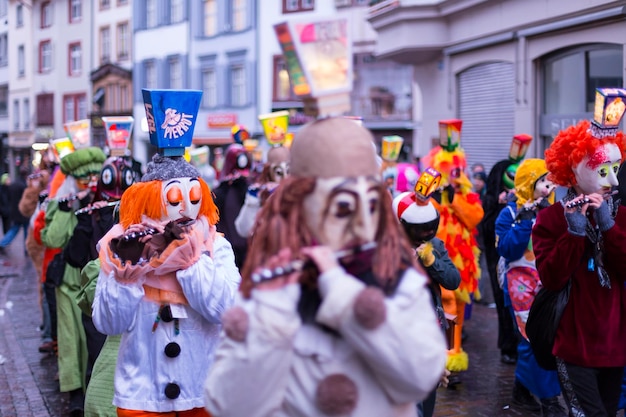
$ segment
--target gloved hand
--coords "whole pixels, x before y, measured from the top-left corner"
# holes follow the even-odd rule
[[[435,263],[435,257],[433,253],[433,247],[431,243],[424,243],[416,248],[416,252],[420,260],[424,267],[429,267]]]
[[[536,212],[533,208],[523,207],[518,211],[516,218],[516,219],[521,221],[526,220],[533,220],[536,216]]]
[[[152,270],[152,267],[147,263],[133,265],[130,261],[124,261],[112,253],[108,247],[108,259],[113,270],[115,279],[120,283],[127,285],[143,281],[148,273]]]
[[[615,222],[611,216],[609,208],[607,202],[603,201],[599,208],[595,210],[595,218],[598,226],[602,232],[606,231],[613,227]]]
[[[154,270],[155,275],[163,275],[189,268],[192,265],[197,262],[204,250],[204,234],[201,228],[195,227],[188,232],[183,234],[181,238],[173,240],[160,255],[154,256],[150,259],[149,263]]]

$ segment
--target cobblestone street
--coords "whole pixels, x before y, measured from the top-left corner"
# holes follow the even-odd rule
[[[21,243],[15,242],[10,247],[9,256],[0,259],[0,394],[0,417],[62,417],[68,414],[68,394],[61,394],[58,388],[56,358],[51,355],[38,353],[38,347],[41,342],[38,327],[42,321],[38,306],[38,280],[31,262],[24,257]],[[541,416],[516,409],[510,405],[514,366],[501,363],[499,352],[496,346],[496,310],[476,303],[470,320],[466,323],[468,337],[464,343],[465,350],[469,353],[470,369],[459,376],[460,383],[448,389],[440,387],[435,412],[436,417],[483,416]]]

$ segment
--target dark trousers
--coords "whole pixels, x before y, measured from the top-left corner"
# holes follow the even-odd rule
[[[502,354],[507,354],[514,357],[517,356],[518,335],[514,325],[514,320],[510,312],[510,309],[505,306],[504,299],[504,293],[498,282],[497,267],[499,257],[496,252],[495,255],[489,251],[485,251],[490,281],[496,306],[498,321],[498,346]]]
[[[55,291],[56,287],[53,285],[48,283],[44,283],[44,293],[48,307],[50,316],[50,331],[52,340],[57,340],[57,324],[56,301],[56,296]]]
[[[585,417],[612,417],[616,415],[621,391],[621,385],[624,372],[624,367],[591,368],[573,365],[557,358],[557,369],[563,395],[571,415],[578,415],[582,411]]]
[[[107,336],[99,332],[94,325],[91,317],[83,313],[81,316],[86,337],[88,356],[88,360],[86,372],[86,385],[88,385],[90,380],[94,364],[103,346]]]

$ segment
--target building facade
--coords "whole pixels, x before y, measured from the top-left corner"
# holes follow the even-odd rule
[[[489,169],[496,161],[506,158],[513,134],[526,133],[534,137],[528,156],[541,157],[558,131],[583,119],[591,119],[596,87],[622,87],[626,68],[624,57],[626,38],[626,1],[572,0],[556,2],[547,0],[503,1],[487,0],[387,0],[375,2],[368,10],[368,19],[378,34],[376,56],[413,65],[415,92],[413,103],[421,125],[414,153],[424,156],[437,140],[439,119],[463,118],[461,143],[468,156],[468,163],[481,162]]]
[[[350,95],[351,115],[361,117],[365,126],[371,129],[379,143],[382,136],[391,135],[400,135],[405,139],[404,154],[401,159],[411,159],[412,142],[416,124],[413,113],[412,66],[385,59],[380,59],[374,55],[378,36],[367,19],[369,0],[337,0],[333,1],[307,0],[272,0],[260,9],[258,14],[259,26],[259,80],[266,80],[259,83],[259,108],[261,113],[288,109],[290,113],[290,129],[295,132],[303,124],[312,119],[304,113],[304,104],[295,94],[288,75],[286,63],[281,51],[274,28],[275,24],[286,22],[309,22],[336,17],[347,19],[349,23],[353,66],[353,88]]]
[[[134,84],[134,112],[136,121],[134,157],[145,163],[156,150],[150,144],[145,122],[145,111],[141,92],[141,88],[178,89],[195,89],[203,91],[203,98],[195,127],[193,144],[198,145],[222,146],[232,142],[230,128],[234,124],[243,124],[254,133],[257,111],[255,14],[257,1],[253,0],[204,0],[200,1],[180,0],[138,0],[133,2],[134,34],[133,80]]]

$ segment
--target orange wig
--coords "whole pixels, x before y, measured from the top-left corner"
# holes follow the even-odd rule
[[[623,132],[619,131],[615,136],[608,136],[602,139],[594,138],[589,130],[590,122],[585,119],[577,124],[569,127],[559,132],[550,146],[545,152],[545,160],[547,167],[550,172],[548,178],[556,184],[569,187],[577,184],[573,168],[579,164],[586,156],[591,156],[600,147],[606,144],[611,143],[617,145],[621,152],[623,160],[626,155],[625,151],[626,147],[626,141]]]
[[[122,196],[120,203],[120,223],[125,229],[131,225],[141,223],[142,214],[152,219],[160,219],[166,212],[165,202],[162,195],[162,181],[156,180],[151,181],[134,183]],[[202,179],[198,178],[202,192],[202,199],[200,205],[199,216],[205,216],[211,225],[216,224],[219,219],[219,215],[218,210],[213,200],[211,192],[206,182]]]

